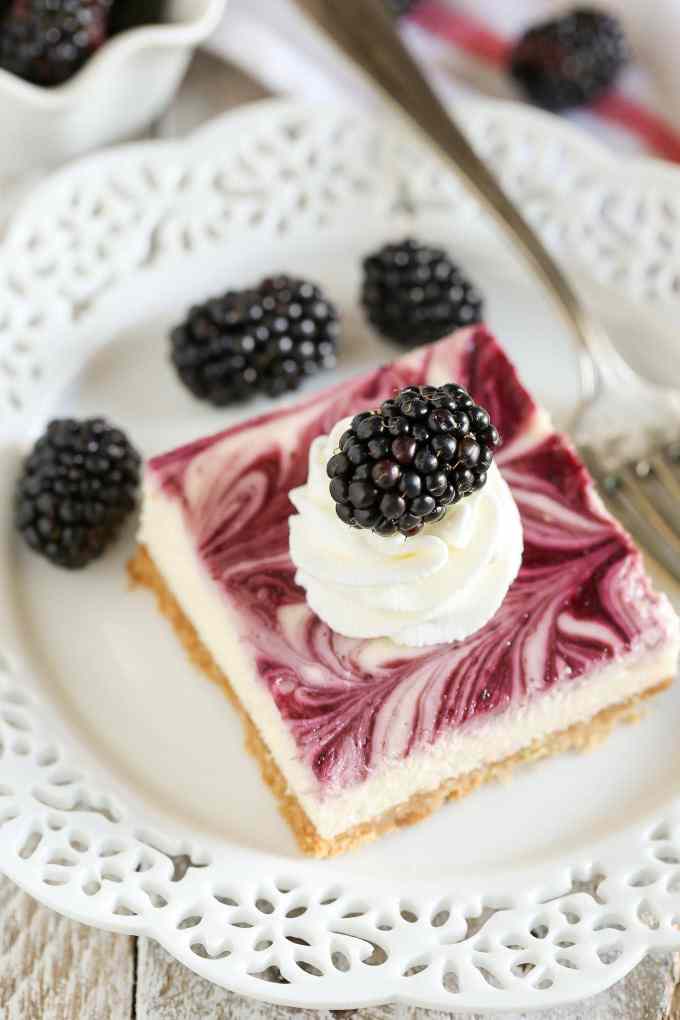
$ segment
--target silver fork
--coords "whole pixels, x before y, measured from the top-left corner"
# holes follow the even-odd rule
[[[568,428],[602,493],[620,519],[650,553],[680,581],[680,393],[645,380],[632,369],[617,350],[600,322],[591,314],[548,251],[438,99],[400,39],[384,0],[296,0],[297,4],[378,87],[394,111],[409,121],[412,129],[467,181],[480,203],[521,248],[528,261],[555,299],[578,342],[582,398]]]

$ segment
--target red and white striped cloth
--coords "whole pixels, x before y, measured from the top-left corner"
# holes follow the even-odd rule
[[[634,61],[622,74],[615,90],[587,110],[571,112],[567,116],[618,150],[632,154],[647,154],[680,163],[680,61],[677,56],[680,43],[680,0],[597,0],[597,6],[612,9],[622,20],[634,54]],[[520,98],[505,71],[509,46],[526,26],[579,4],[572,0],[422,0],[403,23],[404,36],[445,99],[470,91],[505,98]],[[332,53],[323,39],[306,23],[290,0],[229,0],[223,22],[210,44],[212,49],[243,67],[274,90],[320,100],[354,95],[366,102],[367,96],[345,62]]]

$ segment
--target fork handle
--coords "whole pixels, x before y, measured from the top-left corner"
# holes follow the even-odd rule
[[[627,367],[600,325],[591,317],[564,274],[519,210],[507,196],[495,178],[431,88],[400,38],[383,0],[296,0],[297,4],[381,90],[392,107],[408,118],[418,133],[435,146],[441,156],[463,176],[481,204],[490,212],[501,227],[521,246],[528,261],[555,298],[568,324],[580,340],[579,352],[583,404],[591,402],[615,365],[625,376]]]

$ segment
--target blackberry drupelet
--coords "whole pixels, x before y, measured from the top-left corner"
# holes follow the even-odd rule
[[[616,18],[595,9],[580,8],[559,18],[541,23],[529,29],[513,46],[510,56],[510,73],[534,103],[554,112],[589,104],[607,91],[628,59],[628,52],[622,28]]]
[[[389,244],[365,259],[362,301],[369,320],[380,333],[406,346],[414,346],[441,338],[457,328],[481,321],[483,302],[478,291],[442,249],[420,244],[410,238],[400,243]]]
[[[338,316],[335,308],[318,287],[309,282],[282,275],[265,279],[257,288],[240,291],[229,291],[223,296],[191,309],[186,321],[171,333],[172,361],[182,381],[198,397],[220,406],[247,399],[260,392],[275,397],[298,388],[306,376],[334,366],[339,328]]]
[[[84,420],[62,419],[52,421],[25,461],[16,489],[15,506],[16,525],[31,548],[55,564],[72,569],[82,567],[99,557],[118,531],[124,519],[134,509],[141,459],[122,431],[98,417]]]
[[[0,23],[0,67],[32,83],[43,86],[56,86],[68,80],[107,39],[109,15],[113,0],[10,0]]]
[[[340,439],[340,449],[330,459],[327,466],[331,493],[339,518],[350,526],[369,529],[385,537],[399,532],[407,537],[417,534],[425,525],[440,520],[450,506],[483,487],[500,437],[486,410],[476,405],[465,389],[455,384],[440,386],[409,386],[382,404],[379,410],[358,413]]]

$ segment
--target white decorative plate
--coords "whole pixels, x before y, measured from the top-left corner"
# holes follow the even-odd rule
[[[166,358],[166,332],[191,302],[281,268],[307,274],[324,284],[345,311],[344,350],[337,375],[346,376],[393,353],[365,329],[356,302],[360,257],[379,242],[409,234],[447,243],[489,296],[489,317],[538,395],[561,417],[577,399],[576,359],[554,313],[508,245],[500,241],[464,191],[405,138],[345,113],[274,102],[232,113],[181,144],[137,145],[90,158],[52,178],[17,216],[0,254],[0,431],[3,487],[0,564],[0,869],[47,905],[86,923],[152,937],[203,976],[245,994],[293,1005],[344,1008],[394,1000],[453,1010],[539,1007],[592,995],[623,976],[648,951],[680,947],[680,693],[662,694],[635,730],[622,729],[589,756],[556,758],[444,809],[429,821],[332,863],[302,860],[243,746],[238,723],[222,694],[192,670],[147,594],[127,591],[124,565],[133,548],[133,527],[111,555],[79,575],[60,572],[20,548],[11,529],[10,494],[19,454],[54,411],[102,412],[125,427],[147,455],[267,406],[226,413],[199,405],[178,385]],[[653,163],[621,164],[557,120],[507,105],[470,103],[458,111],[471,135],[638,363],[671,375],[680,313],[680,175]]]

